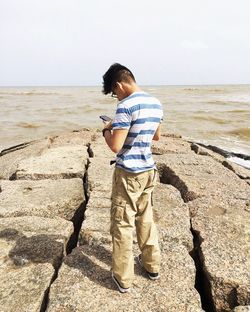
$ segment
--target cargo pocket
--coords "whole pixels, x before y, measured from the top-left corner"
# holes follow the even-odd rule
[[[126,201],[118,198],[114,198],[112,199],[111,210],[111,222],[110,231],[111,235],[113,234],[115,227],[119,225],[119,223],[123,220],[124,216],[125,209],[126,205]]]
[[[145,182],[143,181],[145,181],[145,177],[144,176],[142,177],[131,177],[133,178],[128,177],[127,180],[127,190],[132,193],[136,193],[140,191],[141,189],[142,191],[142,187]]]

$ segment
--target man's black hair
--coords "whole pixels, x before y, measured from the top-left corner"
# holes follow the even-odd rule
[[[116,82],[120,82],[122,81],[126,82],[130,82],[131,80],[135,82],[135,80],[134,76],[130,70],[126,67],[118,63],[113,63],[107,71],[103,76],[103,88],[102,92],[105,94],[107,94],[111,93],[116,83]]]

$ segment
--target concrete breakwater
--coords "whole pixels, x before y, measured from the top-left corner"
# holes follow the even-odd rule
[[[111,241],[109,233],[109,209],[113,166],[108,163],[114,159],[114,155],[105,144],[100,131],[96,130],[83,129],[55,137],[50,137],[24,144],[6,151],[0,158],[0,312],[19,312],[128,311],[211,312],[236,311],[250,311],[250,259],[249,255],[250,209],[250,171],[235,164],[228,163],[224,157],[202,146],[185,141],[180,137],[164,134],[160,142],[155,142],[152,149],[159,172],[159,180],[154,193],[154,216],[158,226],[162,253],[161,279],[153,283],[148,280],[139,265],[135,262],[135,278],[131,292],[123,295],[118,292],[110,277],[111,253]],[[134,236],[134,254],[140,254]]]

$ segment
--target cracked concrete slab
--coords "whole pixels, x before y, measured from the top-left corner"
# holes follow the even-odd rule
[[[26,216],[22,217],[6,218],[1,219],[0,226],[0,239],[4,247],[7,247],[6,252],[3,247],[1,250],[1,264],[4,265],[13,263],[17,265],[22,265],[31,262],[49,262],[48,259],[57,266],[58,264],[58,258],[62,257],[62,253],[66,254],[66,246],[74,230],[72,222],[67,221],[60,218],[56,219],[52,219],[43,217]]]
[[[72,220],[77,209],[84,203],[85,199],[83,188],[83,183],[82,179],[77,178],[73,179],[43,180],[34,181],[32,180],[18,180],[14,181],[0,180],[1,195],[0,198],[0,217],[29,216],[37,216],[54,218],[61,217],[67,220]]]
[[[23,217],[7,218],[1,219],[0,226],[0,303],[1,311],[5,312],[14,311],[27,311],[36,312],[40,311],[45,294],[55,273],[55,269],[60,266],[62,258],[65,253],[66,246],[73,231],[73,227],[72,223],[62,219],[53,219],[27,216]]]
[[[249,198],[249,187],[245,181],[241,179],[231,171],[219,163],[208,156],[202,156],[194,154],[186,155],[179,154],[177,155],[168,155],[154,156],[160,173],[162,183],[173,184],[181,193],[184,201],[188,201],[193,200],[199,197],[204,197],[208,196],[217,197],[231,197],[237,195],[245,198]]]
[[[250,305],[248,306],[238,306],[232,311],[237,312],[250,312]]]
[[[105,158],[95,157],[97,158],[90,158],[90,162],[88,170],[88,176],[89,190],[91,191],[95,190],[100,191],[110,192],[111,191],[112,183],[112,177],[114,169],[114,168],[115,167],[110,165],[109,159]]]
[[[116,154],[109,149],[106,144],[105,141],[104,137],[102,136],[102,132],[95,132],[92,137],[91,143],[90,144],[90,148],[92,156],[92,157],[97,158],[103,158],[103,161],[108,161],[113,160],[116,158]]]
[[[187,202],[190,210],[192,229],[200,241],[199,254],[199,267],[203,272],[211,291],[211,299],[215,305],[216,311],[230,311],[238,304],[249,304],[250,296],[249,291],[246,290],[250,283],[249,269],[250,265],[249,260],[249,233],[250,229],[249,216],[249,206],[250,190],[249,186],[232,171],[222,165],[222,164],[208,156],[194,154],[193,156],[187,155],[166,155],[158,156],[157,160],[162,182],[168,183],[173,185],[180,190],[183,199]],[[209,291],[207,288],[205,296],[209,296]]]
[[[95,132],[96,131],[91,130],[87,128],[82,128],[84,129],[75,130],[71,132],[66,132],[61,134],[57,136],[50,136],[48,137],[50,144],[50,148],[58,147],[63,146],[72,146],[77,145],[86,146],[90,143]]]
[[[110,208],[103,208],[87,207],[85,220],[82,227],[80,242],[81,246],[73,250],[72,254],[66,258],[60,270],[58,278],[52,286],[49,300],[48,311],[69,311],[74,305],[74,311],[80,311],[84,303],[85,310],[104,311],[111,311],[120,310],[133,311],[137,310],[144,311],[202,311],[199,295],[194,287],[195,281],[195,266],[189,252],[192,248],[192,236],[190,230],[189,212],[186,204],[184,204],[179,192],[173,186],[158,184],[155,190],[155,201],[154,216],[158,226],[162,256],[161,277],[160,281],[153,283],[147,280],[142,268],[135,262],[135,269],[136,273],[132,290],[130,294],[121,297],[113,283],[110,276],[111,256],[111,238],[109,232]],[[134,238],[134,254],[140,254]],[[183,215],[180,221],[179,214]],[[129,299],[130,305],[126,305]],[[75,281],[72,289],[73,280]]]
[[[102,208],[98,207],[99,208],[88,206],[85,212],[85,219],[82,224],[80,235],[79,242],[80,245],[87,244],[92,245],[95,243],[111,243],[111,237],[109,233],[110,225],[110,207],[106,208]]]
[[[203,311],[200,307],[199,299],[195,290],[187,282],[187,268],[190,268],[190,264],[183,259],[178,268],[174,257],[185,247],[176,246],[175,255],[173,250],[164,257],[163,265],[163,269],[168,270],[164,267],[170,265],[172,270],[169,274],[162,275],[161,279],[155,282],[149,281],[139,264],[135,264],[135,281],[130,293],[121,295],[117,290],[111,279],[110,267],[111,261],[111,250],[110,246],[98,244],[94,246],[82,246],[73,250],[72,254],[65,258],[56,281],[52,285],[50,292],[48,307],[46,312],[73,311],[120,311],[161,311],[180,312],[189,311],[197,312]],[[174,270],[178,271],[181,277],[175,284],[175,293],[173,293],[173,287],[172,278],[175,278]],[[183,297],[181,294],[187,294]]]
[[[212,273],[210,277],[212,294],[219,311],[236,311],[249,305],[249,284],[244,278],[244,271],[249,265],[249,256],[245,257],[247,253],[249,229],[249,190],[248,179],[240,179],[236,171],[222,166],[220,157],[202,152],[195,154],[189,143],[179,138],[164,136],[160,142],[155,142],[153,149],[161,176],[161,182],[173,184],[169,185],[158,184],[155,193],[154,217],[158,224],[161,248],[163,257],[162,264],[161,279],[155,283],[151,283],[146,278],[145,272],[135,263],[135,277],[134,286],[130,294],[120,295],[110,277],[111,251],[111,242],[109,232],[109,208],[113,167],[108,166],[113,154],[106,146],[100,131],[88,131],[83,130],[56,137],[48,138],[38,143],[34,142],[23,149],[14,151],[1,157],[0,174],[4,179],[15,178],[14,174],[21,163],[26,171],[20,172],[20,179],[44,178],[47,183],[58,178],[57,166],[63,169],[64,179],[73,177],[67,170],[68,163],[62,159],[65,155],[71,162],[84,165],[81,169],[88,165],[88,158],[92,163],[88,170],[89,182],[84,180],[89,198],[85,221],[82,227],[78,244],[71,254],[65,257],[57,278],[54,266],[59,268],[65,250],[64,239],[59,242],[53,234],[46,238],[44,233],[25,233],[20,235],[17,229],[3,229],[0,253],[2,264],[0,268],[0,277],[4,284],[12,280],[14,286],[4,292],[4,296],[0,297],[0,305],[5,307],[12,304],[10,300],[13,292],[16,297],[20,294],[21,311],[40,311],[42,305],[42,310],[62,312],[90,310],[97,311],[114,311],[118,310],[135,311],[145,311],[194,312],[203,311],[201,307],[200,296],[195,288],[195,280],[199,269]],[[195,268],[194,262],[190,255],[197,250],[200,254],[200,267]],[[201,239],[199,247],[193,245],[193,238],[190,231],[190,216],[194,235]],[[41,175],[39,170],[31,171],[42,166],[42,160],[46,160],[47,168]],[[25,193],[18,194],[17,206],[22,196],[27,198],[30,190],[28,185]],[[54,279],[49,296],[48,308],[46,298],[46,290]],[[139,252],[134,236],[134,252],[136,256]],[[29,301],[28,293],[33,295],[36,300]],[[46,202],[46,196],[40,198],[40,204]],[[26,259],[19,256],[26,251]],[[45,258],[51,247],[50,257]],[[68,152],[77,148],[77,153]],[[28,197],[27,206],[33,197]],[[19,180],[19,182],[41,182]],[[22,284],[27,285],[23,293]],[[0,194],[4,193],[0,184]],[[79,225],[82,221],[78,213]],[[50,217],[57,218],[57,213]],[[66,213],[68,219],[71,212]],[[17,217],[11,222],[15,224]],[[249,174],[244,172],[244,178]],[[83,237],[82,233],[89,234]],[[84,153],[79,152],[84,148]],[[49,197],[53,200],[52,193]]]
[[[17,149],[1,156],[0,167],[0,179],[5,179],[7,180],[16,172],[18,164],[23,160],[30,157],[33,157],[41,155],[44,151],[48,149],[50,143],[48,139],[43,139],[35,142],[30,143],[29,145],[25,146],[25,148]]]
[[[249,216],[249,212],[243,210],[242,207],[233,206],[231,210],[226,203],[223,213],[221,213],[223,208],[220,202],[220,211],[217,202],[214,202],[214,207],[210,201],[207,205],[199,206],[195,215],[192,219],[192,228],[198,233],[201,240],[201,256],[203,259],[203,268],[211,286],[213,300],[217,311],[230,311],[237,304],[249,304],[250,300],[250,275],[249,271],[250,263],[250,248],[249,235],[250,231]],[[197,200],[197,205],[199,205],[199,200]]]
[[[231,170],[242,179],[250,179],[250,170],[239,165],[228,160],[225,160],[223,163],[223,165],[227,168]]]
[[[186,247],[189,253],[193,248],[193,239],[192,235],[190,231],[190,223],[189,210],[188,206],[184,203],[181,197],[180,192],[170,185],[166,185],[161,183],[158,183],[155,188],[154,193],[154,217],[155,221],[158,225],[161,230],[161,240],[168,244],[174,243],[175,244],[181,244]]]
[[[44,179],[49,179],[78,178],[83,178],[85,171],[85,167],[87,164],[88,155],[87,151],[87,147],[79,145],[69,145],[65,146],[62,146],[51,148],[47,150],[41,155],[28,158],[24,159],[19,162],[17,170],[15,174],[15,179],[31,179],[35,180]]]
[[[188,154],[192,153],[190,145],[191,144],[186,141],[182,140],[181,138],[175,137],[168,137],[162,136],[161,140],[159,141],[153,141],[152,144],[152,153],[156,155],[171,154]]]
[[[0,277],[1,281],[0,288],[0,298],[1,312],[7,312],[14,311],[27,312],[25,311],[34,312],[39,312],[43,301],[44,296],[50,284],[52,278],[54,274],[54,269],[52,265],[48,263],[42,264],[31,264],[26,267],[11,269],[7,270],[0,267]]]

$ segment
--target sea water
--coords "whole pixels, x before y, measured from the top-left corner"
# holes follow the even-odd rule
[[[116,109],[117,100],[101,93],[101,86],[95,87],[0,87],[0,151],[11,146],[50,135],[58,135],[64,132],[86,127],[93,128],[102,128],[102,122],[98,117],[103,114],[113,117]],[[210,85],[208,86],[150,86],[142,87],[143,90],[159,98],[163,105],[164,112],[163,131],[179,134],[184,138],[193,141],[217,146],[228,151],[250,155],[250,85]]]

